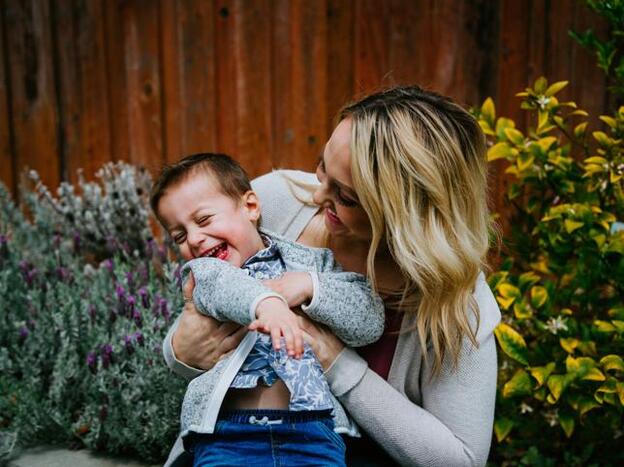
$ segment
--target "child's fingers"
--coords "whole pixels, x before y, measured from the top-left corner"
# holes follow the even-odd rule
[[[297,327],[294,331],[293,333],[294,337],[294,342],[295,354],[297,358],[301,358],[302,355],[304,350],[303,347],[303,334],[300,328]]]
[[[277,327],[273,327],[270,331],[270,333],[274,349],[279,350],[281,346],[281,330]]]
[[[295,350],[294,343],[294,337],[293,333],[291,329],[288,325],[284,326],[283,325],[282,331],[285,341],[286,345],[286,349],[288,353],[289,356],[294,356],[296,352]]]

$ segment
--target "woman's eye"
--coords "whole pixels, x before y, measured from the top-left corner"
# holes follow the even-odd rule
[[[355,201],[342,195],[342,194],[338,188],[336,188],[335,191],[335,197],[337,202],[342,205],[346,207],[353,207],[357,206],[358,203]]]

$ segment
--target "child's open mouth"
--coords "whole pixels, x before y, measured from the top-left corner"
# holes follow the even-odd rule
[[[227,260],[226,259],[228,255],[227,242],[224,242],[202,253],[201,257],[212,257],[223,260]]]

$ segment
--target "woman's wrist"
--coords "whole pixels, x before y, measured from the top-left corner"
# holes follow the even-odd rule
[[[368,369],[368,363],[351,348],[344,347],[327,368],[324,373],[332,392],[336,397],[340,397],[355,387],[362,379]]]

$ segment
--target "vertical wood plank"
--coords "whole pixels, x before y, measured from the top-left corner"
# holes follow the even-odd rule
[[[266,0],[259,0],[252,3],[236,0],[230,13],[234,16],[235,29],[235,57],[236,63],[237,151],[235,155],[252,177],[268,172],[271,168],[271,156],[272,152],[270,107],[271,103],[270,42],[270,3]]]
[[[181,114],[183,123],[182,134],[182,151],[186,154],[204,151],[215,151],[217,146],[217,123],[215,57],[214,30],[215,14],[213,6],[210,2],[189,2],[183,1],[178,3],[179,40],[178,44],[180,53],[179,68],[180,97],[185,106]]]
[[[60,134],[62,139],[61,150],[65,162],[63,178],[76,181],[77,170],[82,169],[86,177],[91,178],[104,163],[112,159],[106,74],[106,62],[102,2],[78,0],[72,2],[66,1],[54,3],[54,27],[56,42],[56,52],[60,90],[58,98],[60,118],[62,125]]]
[[[292,101],[290,118],[295,132],[294,147],[288,158],[288,165],[310,171],[314,169],[319,152],[325,143],[327,114],[326,39],[327,29],[326,5],[325,1],[309,2],[299,0],[291,3],[292,9],[292,27],[291,34],[292,54]]]
[[[107,70],[109,122],[111,141],[112,159],[130,161],[130,138],[128,108],[128,90],[125,58],[125,49],[121,10],[124,4],[124,0],[109,0],[104,2],[105,32],[105,45]]]
[[[128,121],[130,148],[130,162],[153,170],[164,163],[162,138],[163,134],[161,99],[159,33],[159,4],[148,0],[123,3],[121,13],[125,51],[124,57],[127,80]]]
[[[52,57],[52,38],[50,28],[49,2],[40,0],[23,1],[9,0],[4,2],[8,59],[10,72],[11,106],[13,110],[13,118],[12,122],[15,145],[15,159],[16,169],[19,173],[27,167],[38,171],[44,183],[54,188],[60,181],[60,165],[57,135],[57,114]]]
[[[353,0],[328,0],[327,11],[327,62],[326,66],[327,96],[327,126],[326,135],[329,136],[333,130],[336,114],[345,104],[353,98],[354,90],[354,10]]]
[[[183,126],[182,114],[184,104],[181,99],[180,92],[180,53],[179,40],[178,1],[171,0],[161,2],[160,45],[162,53],[162,80],[164,115],[163,123],[164,159],[166,163],[173,163],[183,156],[182,132]]]
[[[423,68],[421,60],[422,43],[421,39],[424,15],[420,8],[419,2],[404,2],[400,0],[390,0],[389,5],[389,14],[390,34],[388,47],[389,65],[392,84],[421,84],[423,73],[420,72]]]
[[[215,7],[216,83],[218,90],[216,97],[217,117],[217,150],[234,156],[238,155],[238,139],[237,134],[238,110],[237,105],[238,97],[237,76],[239,72],[236,57],[236,23],[234,15],[236,9],[235,0],[215,0]]]
[[[9,100],[10,90],[9,72],[8,71],[7,50],[5,46],[5,29],[4,10],[0,10],[0,162],[0,180],[5,186],[9,192],[15,196],[17,192],[16,179],[14,171],[14,154],[12,142],[13,137],[11,133],[12,113]]]
[[[389,23],[388,18],[389,10],[387,2],[380,3],[373,0],[360,0],[355,2],[355,50],[354,89],[356,94],[362,94],[377,90],[387,84],[389,68],[388,55]]]

